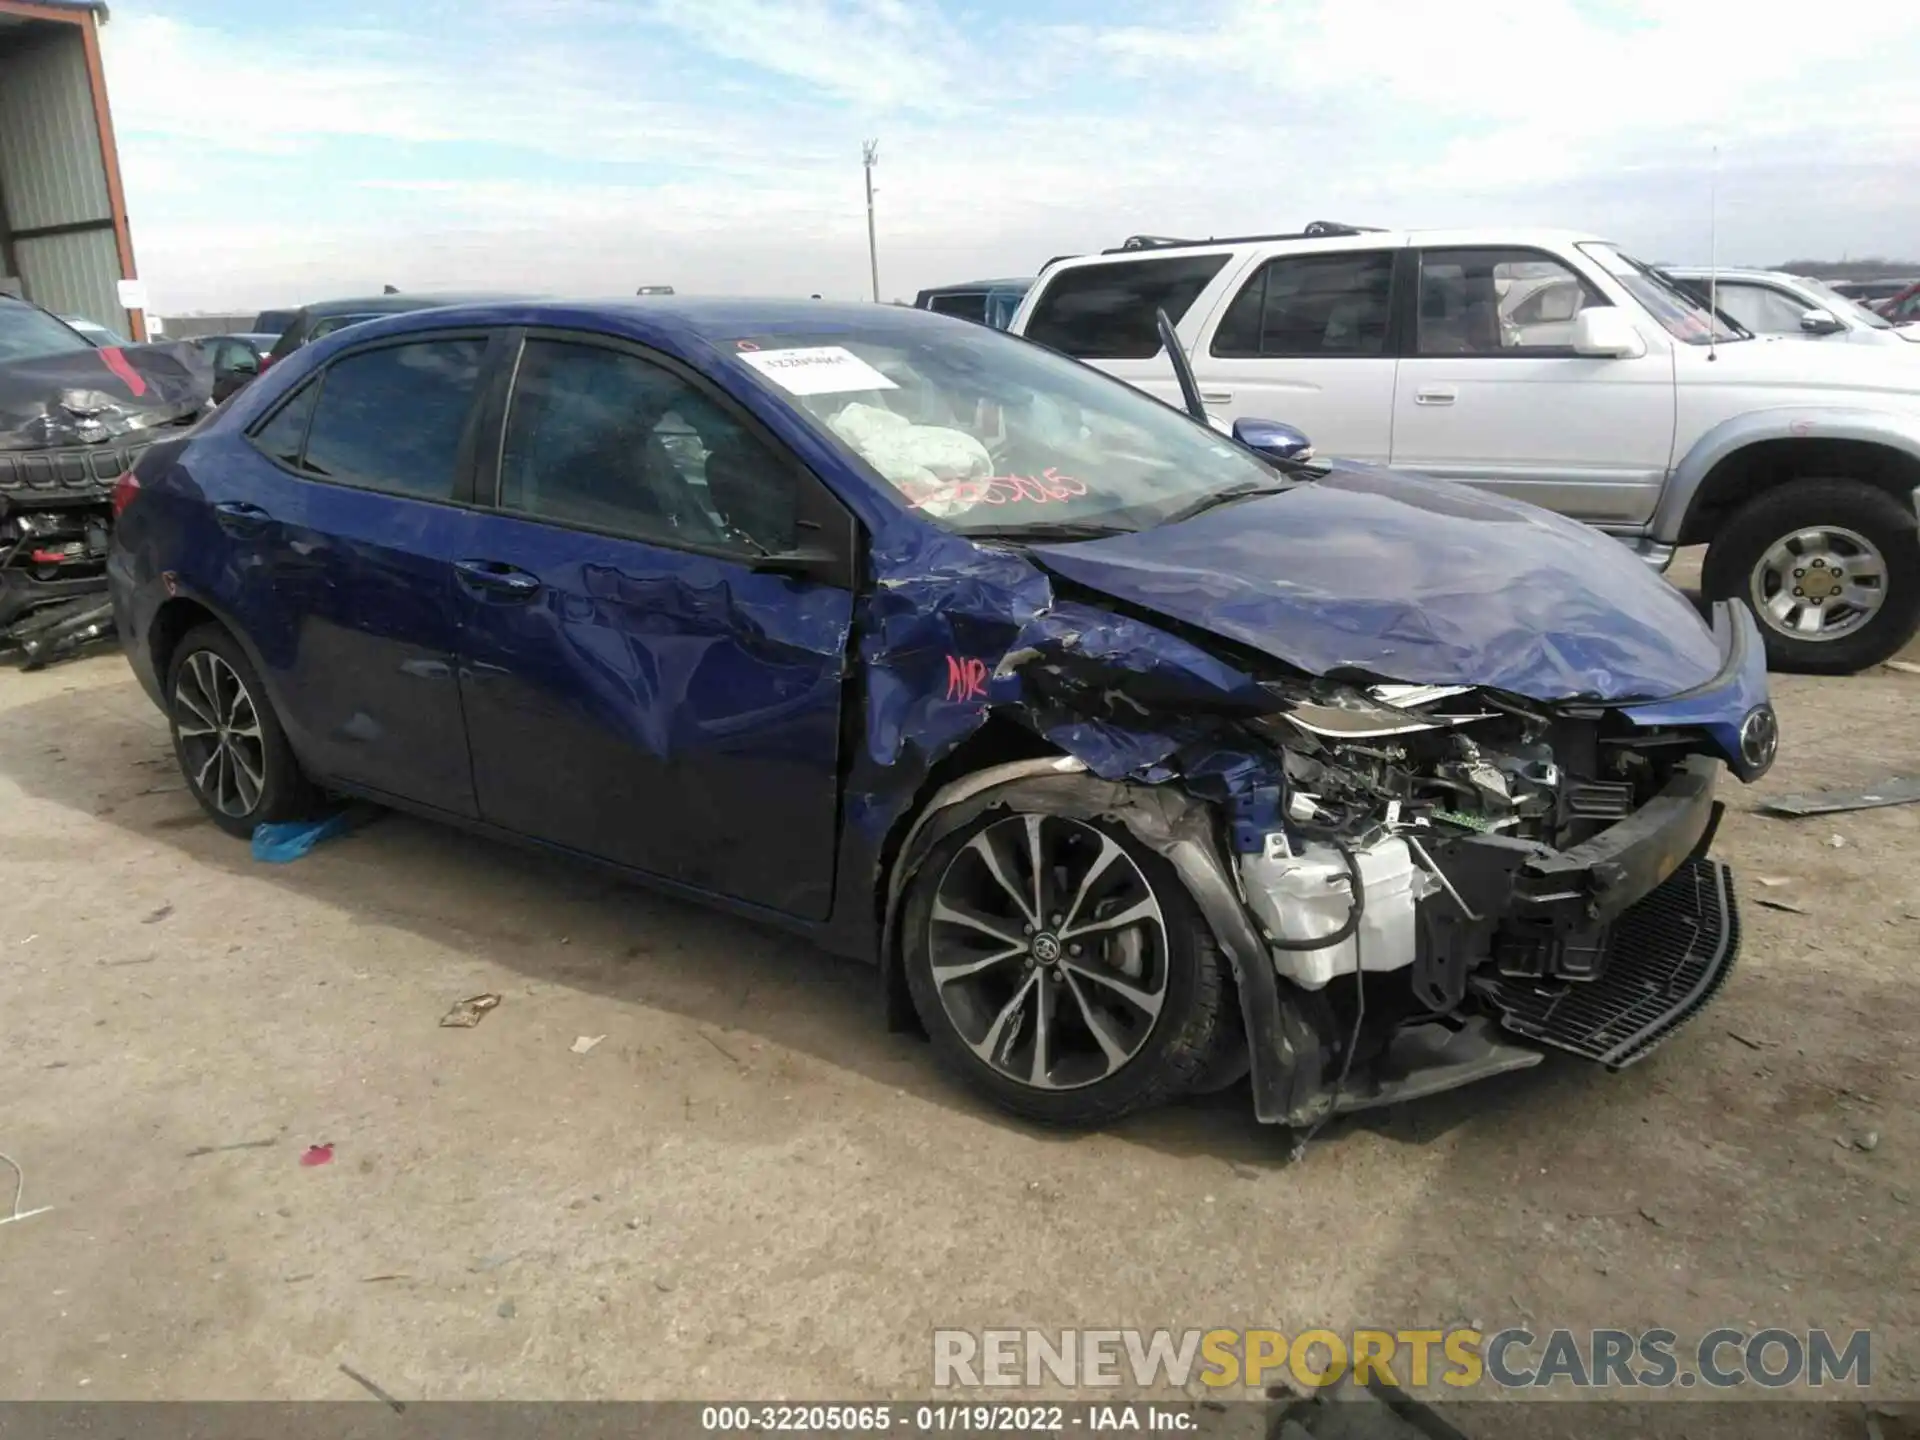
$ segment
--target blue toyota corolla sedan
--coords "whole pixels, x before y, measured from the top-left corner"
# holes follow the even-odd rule
[[[1247,1077],[1261,1119],[1294,1126],[1536,1063],[1553,1047],[1615,1069],[1638,1059],[1707,1003],[1735,963],[1739,926],[1728,871],[1709,856],[1722,771],[1751,781],[1771,764],[1778,738],[1757,634],[1746,610],[1722,605],[1710,622],[1611,538],[1486,492],[1296,455],[1256,421],[1231,438],[1091,369],[1000,332],[908,308],[666,299],[461,306],[369,322],[299,352],[186,436],[153,446],[118,487],[111,578],[116,623],[135,672],[168,717],[185,780],[213,822],[239,836],[352,795],[583,857],[876,961],[894,1022],[923,1026],[939,1056],[993,1101],[1031,1119],[1084,1125]]]

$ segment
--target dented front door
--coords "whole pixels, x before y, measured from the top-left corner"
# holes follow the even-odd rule
[[[735,411],[683,370],[625,347],[535,334],[518,358],[487,510],[473,514],[468,553],[454,565],[462,610],[460,677],[480,817],[494,825],[801,918],[825,919],[830,907],[838,805],[840,710],[853,595],[817,579],[754,568],[754,556],[793,544],[795,473]]]
[[[826,917],[833,873],[842,662],[852,603],[847,591],[753,571],[738,563],[501,515],[475,516],[475,546],[527,589],[523,593],[463,577],[463,644],[460,679],[480,815],[491,824],[803,918]]]

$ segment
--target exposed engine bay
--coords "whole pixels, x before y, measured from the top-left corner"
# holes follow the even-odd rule
[[[1343,1069],[1332,1103],[1347,1110],[1441,1087],[1434,1072],[1465,1064],[1511,1070],[1538,1059],[1489,1038],[1486,1022],[1617,1067],[1638,1057],[1710,995],[1731,956],[1735,922],[1723,872],[1703,856],[1719,814],[1710,799],[1713,772],[1697,733],[1628,726],[1603,709],[1539,706],[1471,687],[1380,685],[1362,691],[1338,686],[1246,723],[1280,749],[1286,778],[1285,827],[1237,862],[1245,900],[1272,952],[1275,973],[1312,995],[1325,991],[1338,977],[1406,971],[1409,984],[1382,1002],[1378,985],[1347,985],[1340,1003],[1353,1013],[1351,1035],[1324,1037]],[[1665,935],[1651,949],[1675,963],[1653,976],[1634,960],[1649,951],[1635,907],[1671,886],[1681,890],[1678,947]],[[1633,844],[1635,824],[1662,837],[1656,845]],[[1387,1053],[1407,1038],[1425,1058]]]

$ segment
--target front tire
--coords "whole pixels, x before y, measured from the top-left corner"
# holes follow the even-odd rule
[[[1702,590],[1709,599],[1741,599],[1753,610],[1766,643],[1770,669],[1820,674],[1851,674],[1885,660],[1905,646],[1920,628],[1920,540],[1914,511],[1890,494],[1857,480],[1796,480],[1762,494],[1734,514],[1711,543],[1703,569]]]
[[[902,922],[903,962],[909,993],[942,1064],[996,1106],[1028,1120],[1074,1128],[1098,1126],[1189,1092],[1217,1051],[1217,1031],[1234,1023],[1226,965],[1208,928],[1171,865],[1117,825],[1048,814],[997,812],[980,817],[931,849],[909,889]]]
[[[221,626],[210,624],[193,629],[178,645],[169,663],[166,694],[175,754],[190,792],[213,821],[230,834],[246,839],[259,824],[306,818],[316,806],[318,795],[302,774],[256,671],[235,638]]]

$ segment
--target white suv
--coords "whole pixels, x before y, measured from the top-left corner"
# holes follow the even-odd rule
[[[1030,290],[1009,328],[1179,404],[1178,384],[1156,333],[1156,311],[1165,309],[1191,358],[1204,404],[1216,422],[1261,416],[1303,429],[1319,451],[1490,487],[1606,529],[1664,568],[1678,544],[1709,543],[1703,586],[1710,598],[1741,597],[1755,609],[1776,667],[1847,673],[1891,656],[1920,629],[1920,349],[1763,343],[1719,321],[1675,283],[1596,236],[1544,230],[1379,231],[1321,222],[1298,234],[1198,242],[1136,237],[1118,250],[1051,263]]]

